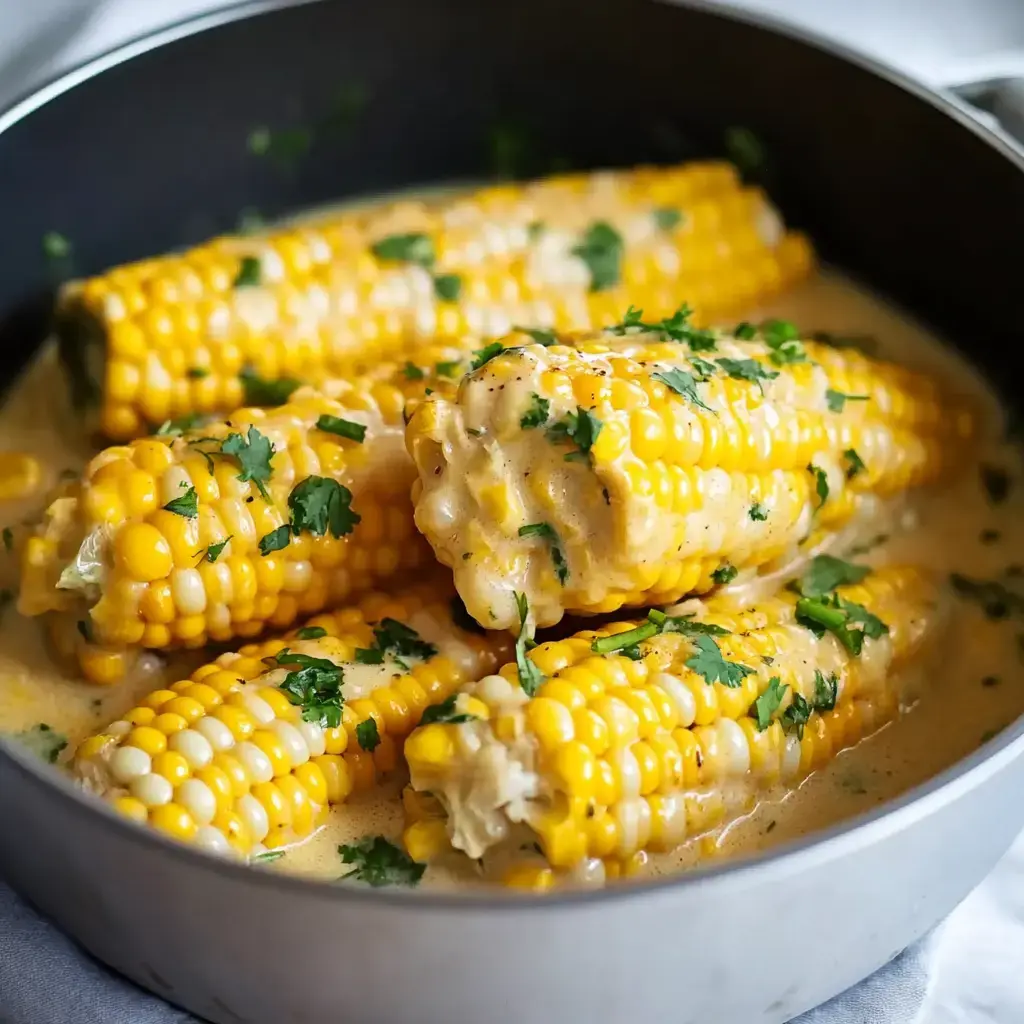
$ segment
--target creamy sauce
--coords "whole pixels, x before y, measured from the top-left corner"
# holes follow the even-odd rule
[[[674,871],[710,857],[735,857],[830,825],[891,799],[962,758],[1024,712],[1023,617],[992,621],[973,600],[956,600],[936,665],[919,684],[919,699],[894,723],[813,775],[793,794],[767,793],[755,810],[716,838],[693,841],[674,854],[652,857],[644,871],[658,874]],[[977,398],[984,419],[983,436],[957,484],[940,494],[913,498],[903,516],[904,527],[857,559],[874,563],[911,562],[945,575],[955,572],[977,579],[1000,580],[1024,593],[1024,494],[1019,453],[1002,442],[1002,418],[982,380],[960,357],[907,318],[835,274],[827,273],[763,309],[748,312],[749,319],[780,315],[807,329],[874,338],[873,354],[931,373]],[[74,671],[56,661],[38,620],[22,620],[8,602],[0,620],[0,731],[15,734],[43,722],[67,737],[71,747],[95,729],[115,719],[143,693],[211,658],[211,652],[190,653],[167,662],[148,657],[131,680],[109,691],[76,681]],[[45,469],[38,494],[25,500],[0,504],[0,524],[17,531],[22,518],[35,513],[62,470],[79,470],[93,453],[65,404],[54,351],[45,351],[15,388],[0,413],[3,447],[36,455]],[[354,799],[333,811],[329,824],[308,843],[265,867],[332,879],[344,872],[335,847],[376,832],[398,839],[402,824],[399,777],[379,792]],[[424,881],[439,887],[463,886],[476,878],[472,862],[431,867]],[[1014,482],[1005,501],[994,505],[979,482],[982,464],[1007,469]],[[0,588],[17,588],[15,558],[0,551]],[[1005,572],[1021,566],[1019,580]]]

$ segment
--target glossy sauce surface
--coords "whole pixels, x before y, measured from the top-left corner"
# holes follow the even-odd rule
[[[674,854],[651,857],[646,872],[672,872],[707,858],[740,855],[839,822],[898,795],[970,753],[1024,711],[1024,617],[992,618],[974,600],[956,599],[940,647],[919,684],[919,696],[901,718],[809,778],[795,793],[768,793],[755,810],[714,838],[696,840]],[[1003,419],[984,383],[963,359],[904,316],[836,274],[828,272],[765,309],[748,311],[750,320],[774,315],[792,320],[808,334],[819,331],[854,340],[872,354],[935,374],[957,391],[976,396],[984,424],[980,443],[952,488],[914,496],[901,522],[887,529],[888,538],[855,556],[862,563],[913,562],[946,577],[956,572],[977,580],[996,580],[1024,595],[1024,490],[1018,453],[1004,441]],[[32,732],[30,743],[46,747],[51,736],[37,732],[39,722],[67,737],[70,746],[120,715],[139,695],[176,678],[215,655],[194,652],[168,663],[146,658],[147,670],[115,689],[104,690],[80,682],[51,656],[40,621],[20,619],[8,600],[0,620],[0,731],[6,734]],[[35,511],[63,471],[78,471],[92,453],[73,414],[66,408],[54,351],[45,351],[12,391],[0,415],[2,448],[33,454],[45,467],[39,491],[27,500],[0,504],[0,524],[18,532],[18,522]],[[312,840],[267,867],[334,879],[344,872],[335,847],[378,832],[397,839],[401,829],[400,778],[381,791],[333,809],[329,824]],[[466,862],[459,870],[432,866],[424,882],[443,887],[473,885],[472,863]],[[16,558],[0,550],[0,587],[13,591],[17,584]],[[1003,480],[1010,480],[1007,496],[996,502]]]

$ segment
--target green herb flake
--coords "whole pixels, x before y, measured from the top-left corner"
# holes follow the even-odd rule
[[[237,479],[243,482],[252,482],[266,501],[270,500],[266,485],[272,474],[271,460],[275,450],[270,440],[251,424],[244,438],[240,433],[231,433],[220,443],[220,450],[223,455],[235,459],[240,469]]]
[[[367,429],[365,425],[331,415],[323,414],[318,417],[316,429],[329,433],[360,443],[364,442]]]
[[[692,374],[677,368],[652,372],[651,378],[664,384],[672,391],[699,407],[711,412],[715,412],[700,398],[697,392],[697,381]]]
[[[830,630],[847,651],[858,657],[861,653],[865,638],[877,639],[888,632],[888,626],[862,606],[834,595],[830,597],[816,598],[801,598],[796,604],[796,620],[820,637]]]
[[[597,221],[588,228],[579,244],[572,249],[572,254],[584,261],[590,273],[590,292],[603,291],[620,283],[621,275],[621,265],[624,248],[622,236],[610,225],[603,221]]]
[[[750,506],[748,512],[749,518],[753,521],[758,521],[762,522],[767,520],[768,516],[768,510],[760,503],[755,503]]]
[[[846,463],[845,474],[847,480],[851,480],[861,473],[866,471],[867,467],[856,450],[851,448],[843,451],[843,457]]]
[[[285,853],[281,850],[270,850],[250,856],[250,863],[261,864],[272,863],[284,857]]]
[[[818,499],[817,511],[824,505],[828,498],[830,491],[828,478],[826,472],[813,464],[808,464],[807,469],[810,474],[814,477],[815,483],[815,489]]]
[[[671,316],[658,321],[643,321],[643,310],[630,305],[621,323],[607,328],[610,333],[620,336],[635,333],[652,333],[658,336],[661,340],[687,344],[692,352],[709,351],[716,349],[717,340],[713,331],[694,327],[690,322],[694,310],[685,302]]]
[[[835,708],[838,698],[839,678],[837,674],[833,673],[826,677],[821,671],[816,669],[814,674],[815,688],[814,706],[817,711],[830,711]]]
[[[737,576],[739,571],[737,567],[726,562],[713,571],[711,575],[712,580],[717,584],[722,585],[732,582]]]
[[[795,731],[799,739],[803,738],[805,726],[809,720],[813,709],[810,704],[801,694],[794,692],[792,701],[782,714],[780,720],[784,730],[788,732]]]
[[[361,749],[368,752],[372,752],[380,744],[381,740],[376,721],[372,717],[356,724],[355,733],[357,741]]]
[[[243,256],[240,262],[239,269],[233,282],[233,287],[237,289],[241,288],[259,286],[262,282],[262,270],[260,260],[253,256]]]
[[[409,380],[420,380],[424,379],[425,375],[424,371],[408,360],[403,368],[403,375]]]
[[[462,287],[462,278],[456,274],[434,275],[433,282],[435,294],[441,301],[453,303],[459,300]]]
[[[742,359],[720,358],[715,361],[730,378],[741,380],[756,384],[763,391],[764,381],[779,377],[779,372],[766,369],[762,364],[753,359]]]
[[[452,694],[442,702],[427,707],[424,711],[419,724],[420,726],[433,723],[446,724],[460,724],[471,721],[477,720],[477,716],[467,713],[458,711],[457,706],[458,694]]]
[[[198,496],[194,486],[189,486],[182,495],[172,500],[163,506],[163,509],[186,518],[198,518]]]
[[[193,413],[179,418],[166,420],[155,430],[155,436],[174,437],[179,436],[201,424],[204,419],[199,414]]]
[[[504,347],[501,341],[494,341],[473,353],[473,359],[471,363],[471,371],[478,370],[491,360],[504,351]]]
[[[318,626],[307,626],[299,629],[296,633],[296,639],[303,640],[313,640],[322,638],[328,635],[325,628]]]
[[[259,549],[262,556],[266,556],[274,552],[282,550],[290,545],[291,535],[291,528],[287,525],[283,525],[261,538],[259,542]]]
[[[810,598],[819,598],[834,591],[837,587],[861,582],[871,571],[869,567],[859,565],[828,555],[820,555],[813,558],[795,586],[802,596]]]
[[[627,650],[637,648],[638,644],[655,636],[661,632],[660,626],[651,619],[640,625],[624,632],[595,639],[591,645],[591,649],[595,654],[606,655],[614,653],[623,653]]]
[[[548,428],[547,435],[548,439],[554,442],[569,441],[575,445],[577,450],[566,455],[565,461],[574,461],[588,457],[604,425],[599,418],[581,406],[577,406],[576,413],[568,413],[565,417]]]
[[[193,380],[199,380],[207,378],[211,372],[209,368],[196,366],[194,367],[190,367],[186,372],[187,378]]]
[[[291,524],[293,532],[297,533],[304,530],[315,536],[325,536],[328,532],[336,539],[349,534],[361,520],[360,515],[351,509],[352,493],[334,479],[314,475],[303,480],[294,487],[287,501],[291,512]]]
[[[569,575],[569,566],[558,535],[553,526],[545,521],[522,526],[518,531],[520,538],[537,537],[548,543],[556,576],[563,587],[567,582]]]
[[[781,683],[780,677],[774,675],[769,681],[768,686],[754,702],[750,709],[750,716],[757,720],[758,731],[765,731],[771,725],[773,717],[780,707],[784,695],[788,687]]]
[[[222,541],[209,545],[203,554],[203,558],[210,563],[215,563],[218,559],[229,542],[233,539],[233,535],[230,535]]]
[[[455,360],[451,361],[442,361],[435,364],[435,374],[438,376],[453,379],[459,376],[460,361]]]
[[[543,328],[536,328],[513,325],[512,331],[525,334],[531,338],[534,343],[548,347],[559,344],[559,340],[554,330]]]
[[[725,130],[724,139],[726,151],[730,160],[746,179],[759,179],[767,170],[767,155],[764,145],[756,134],[749,128],[742,126],[732,126]]]
[[[535,646],[531,630],[528,625],[529,607],[526,595],[515,591],[515,597],[520,623],[520,627],[515,646],[515,652],[518,676],[521,689],[530,697],[535,696],[545,677],[537,665],[528,657],[527,652]]]
[[[49,764],[55,764],[61,753],[68,745],[67,737],[54,729],[46,723],[40,722],[30,728],[11,734],[12,739]]]
[[[244,368],[239,375],[244,390],[244,401],[247,406],[264,407],[277,407],[286,403],[293,392],[300,386],[301,382],[292,378],[281,378],[273,380],[264,379],[250,369]]]
[[[773,319],[764,322],[759,330],[770,351],[770,360],[776,367],[806,361],[807,357],[798,330],[794,324],[788,321]]]
[[[867,395],[847,394],[830,388],[826,390],[825,394],[827,407],[832,413],[843,413],[847,401],[869,401],[871,396]]]
[[[711,636],[703,635],[696,637],[693,641],[696,651],[685,663],[686,667],[698,674],[709,684],[720,682],[728,688],[735,688],[740,686],[744,677],[751,674],[754,670],[742,664],[729,661],[724,658],[716,641]]]
[[[267,662],[275,667],[283,667],[291,669],[279,687],[286,695],[292,704],[301,707],[303,720],[329,728],[337,728],[341,722],[343,698],[341,688],[344,680],[342,668],[330,660],[304,655],[284,648],[273,658],[268,658]]]
[[[69,258],[72,252],[72,244],[64,235],[55,231],[49,231],[43,235],[41,242],[42,251],[47,260],[54,262],[65,260]]]
[[[351,865],[353,869],[342,876],[342,880],[350,880],[362,882],[372,887],[380,887],[393,885],[414,886],[418,884],[426,869],[426,865],[414,861],[402,850],[384,836],[366,836],[355,844],[338,845],[338,852],[344,864]]]
[[[537,428],[545,425],[548,421],[550,413],[550,401],[531,391],[530,406],[520,419],[520,427],[524,430]]]
[[[396,234],[384,237],[371,246],[372,253],[378,260],[415,264],[429,269],[435,262],[435,253],[433,243],[429,235],[418,233],[409,233],[407,234]]]
[[[683,218],[680,210],[672,207],[660,207],[653,210],[652,215],[655,223],[659,230],[668,232],[673,230],[681,223]]]
[[[738,340],[752,340],[756,337],[758,332],[756,326],[749,322],[743,321],[736,326],[733,330],[733,336]]]

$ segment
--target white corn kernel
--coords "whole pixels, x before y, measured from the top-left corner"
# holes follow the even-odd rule
[[[150,773],[152,769],[151,757],[145,751],[133,746],[121,746],[114,752],[109,765],[112,777],[118,782],[124,785],[129,784],[135,779]]]
[[[216,798],[211,790],[205,783],[190,777],[180,784],[175,795],[176,801],[188,811],[198,824],[205,825],[209,823],[215,815],[217,810]]]
[[[137,778],[132,781],[129,788],[132,795],[149,808],[160,806],[169,803],[173,796],[173,787],[169,780],[160,775],[151,773]]]
[[[209,764],[215,754],[212,745],[199,731],[192,729],[186,729],[173,734],[168,741],[168,746],[184,756],[193,770],[204,767]]]
[[[253,782],[258,783],[270,782],[273,778],[273,768],[270,759],[260,748],[246,741],[238,744],[234,751],[235,755],[246,770]]]

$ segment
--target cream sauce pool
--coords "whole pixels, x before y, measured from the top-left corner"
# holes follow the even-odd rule
[[[891,799],[969,754],[1024,712],[1024,617],[989,618],[976,601],[956,600],[934,669],[925,678],[918,698],[899,719],[811,776],[794,793],[767,793],[754,811],[716,837],[693,841],[675,853],[651,857],[643,873],[663,874],[714,858],[742,855],[832,825]],[[976,395],[986,424],[973,463],[964,466],[958,482],[941,493],[916,495],[910,506],[911,524],[857,557],[863,562],[914,562],[945,576],[956,572],[980,580],[997,580],[1024,595],[1024,490],[1019,452],[1005,443],[1003,417],[981,378],[962,358],[900,312],[885,305],[838,274],[827,272],[763,309],[749,311],[747,319],[777,316],[792,320],[806,332],[823,331],[845,339],[864,339],[872,354],[938,375],[959,391]],[[52,656],[39,621],[21,619],[7,599],[0,620],[0,732],[18,735],[45,755],[54,737],[37,729],[41,722],[68,739],[68,751],[87,735],[118,717],[143,693],[184,675],[211,656],[193,652],[166,665],[154,657],[139,677],[108,691],[81,682]],[[47,349],[14,388],[0,413],[0,432],[5,450],[32,453],[45,468],[38,492],[23,501],[0,503],[0,524],[18,532],[20,520],[34,512],[63,472],[80,470],[92,452],[85,444],[81,427],[65,404],[55,352]],[[335,880],[344,870],[335,848],[374,833],[397,839],[401,831],[400,779],[333,810],[330,822],[310,841],[265,867]],[[459,873],[445,866],[428,869],[424,883],[448,888],[474,882],[469,867]],[[0,551],[0,587],[13,592],[17,584],[16,558]],[[994,501],[992,492],[1002,480],[1007,473],[1011,485],[1004,501]]]

